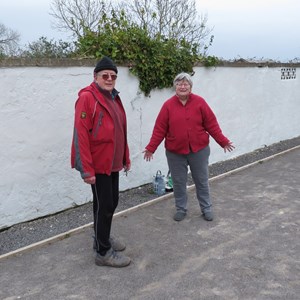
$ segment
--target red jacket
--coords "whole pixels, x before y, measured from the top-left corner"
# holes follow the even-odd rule
[[[83,89],[79,93],[79,97],[75,105],[75,114],[74,129],[71,153],[71,166],[80,172],[82,178],[92,177],[96,174],[111,174],[115,149],[118,146],[115,137],[114,124],[111,112],[105,101],[111,101],[109,92],[100,92],[96,84],[92,83],[91,85]],[[114,90],[116,103],[120,106],[121,110],[124,114],[125,126],[124,130],[126,136],[127,129],[125,111],[116,90]],[[124,166],[130,164],[129,154],[129,150],[127,142],[127,135],[125,138],[125,147],[123,162]]]
[[[146,147],[147,150],[154,153],[161,142],[165,139],[165,147],[168,151],[180,154],[187,154],[191,151],[196,152],[206,147],[209,143],[209,135],[211,135],[222,148],[229,143],[229,140],[223,135],[216,118],[212,110],[202,97],[191,93],[185,107],[180,101],[176,95],[167,100],[163,105],[157,117],[150,142]]]

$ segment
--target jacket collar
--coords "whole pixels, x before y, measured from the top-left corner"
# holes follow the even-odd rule
[[[111,93],[108,91],[103,89],[95,82],[93,82],[93,83],[98,90],[106,97],[114,100],[119,93],[115,88],[113,89]]]

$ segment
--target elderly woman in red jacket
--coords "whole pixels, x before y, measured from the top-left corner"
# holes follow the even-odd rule
[[[212,136],[217,143],[226,151],[232,151],[234,147],[231,141],[223,135],[215,115],[212,110],[203,98],[195,94],[191,93],[193,83],[190,75],[186,73],[179,73],[174,80],[174,85],[176,94],[166,101],[163,105],[157,117],[150,142],[145,148],[144,152],[144,160],[149,161],[153,158],[153,154],[165,138],[166,155],[173,182],[176,211],[174,218],[175,221],[180,221],[185,218],[187,211],[187,190],[186,192],[188,166],[189,166],[196,188],[196,192],[202,214],[205,220],[212,222],[213,218],[212,205],[210,197],[208,179],[208,161],[210,153],[209,140],[209,136]]]

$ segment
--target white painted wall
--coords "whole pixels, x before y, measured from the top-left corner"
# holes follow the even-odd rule
[[[49,68],[45,67],[16,67],[14,68],[0,68],[0,89],[1,93],[0,110],[1,145],[0,150],[0,229],[19,223],[57,212],[75,205],[79,205],[91,200],[91,191],[89,186],[83,183],[78,172],[70,168],[70,151],[73,129],[74,105],[79,89],[91,83],[93,67],[83,67]],[[225,135],[234,142],[236,149],[232,154],[224,154],[223,150],[212,140],[211,145],[212,152],[210,163],[225,160],[282,140],[299,136],[300,132],[299,112],[300,108],[300,82],[298,78],[290,80],[281,80],[281,68],[235,67],[223,67],[211,68],[195,67],[193,92],[199,94],[205,98],[216,114]],[[155,154],[154,159],[151,163],[144,162],[142,152],[150,137],[157,114],[163,102],[173,94],[172,88],[153,92],[149,98],[138,92],[138,80],[124,67],[119,67],[117,86],[127,113],[129,142],[132,162],[132,170],[127,177],[121,174],[120,185],[121,190],[132,188],[152,181],[152,177],[159,168],[166,174],[167,168],[163,143]]]

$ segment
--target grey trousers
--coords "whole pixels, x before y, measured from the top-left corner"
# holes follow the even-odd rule
[[[190,168],[191,173],[196,189],[196,193],[197,197],[200,207],[202,214],[211,210],[212,203],[211,205],[208,178],[208,161],[210,153],[210,147],[208,146],[195,153],[190,153],[186,155],[177,154],[166,150],[166,155],[173,182],[173,187],[175,200],[176,210],[186,212],[187,210],[187,181],[188,165]]]

